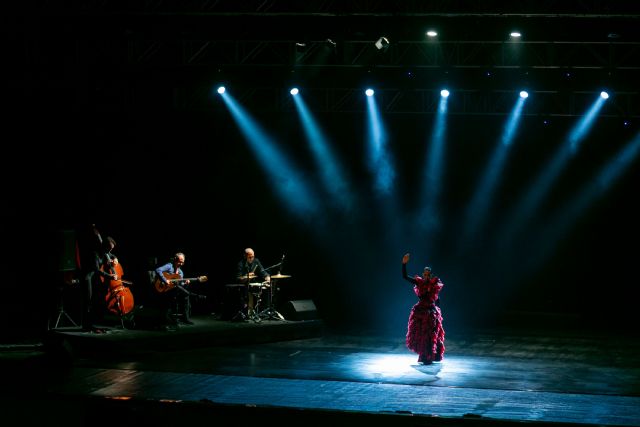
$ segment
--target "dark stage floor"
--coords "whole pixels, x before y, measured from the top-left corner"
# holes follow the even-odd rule
[[[297,321],[229,322],[201,315],[193,326],[184,326],[174,332],[115,329],[105,335],[85,334],[70,328],[53,331],[45,346],[5,346],[2,352],[2,413],[16,425],[218,425],[233,420],[235,424],[304,425],[510,425],[519,424],[640,426],[640,348],[636,335],[608,336],[587,331],[485,330],[469,332],[448,331],[445,361],[427,366],[415,364],[418,357],[405,348],[401,331],[396,337],[381,337],[364,334],[338,334],[328,330],[320,320]]]

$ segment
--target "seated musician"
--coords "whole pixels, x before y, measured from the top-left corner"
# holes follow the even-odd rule
[[[190,319],[191,310],[189,293],[184,291],[180,286],[171,286],[168,278],[177,277],[183,280],[184,276],[182,268],[185,262],[185,253],[179,252],[173,256],[169,262],[156,268],[155,272],[159,281],[167,286],[170,290],[162,293],[163,299],[161,304],[165,312],[166,329],[170,330],[178,326],[178,322],[190,325],[195,324]],[[187,279],[181,284],[188,285],[190,281]]]
[[[251,248],[246,248],[244,251],[243,259],[237,263],[237,280],[241,283],[270,283],[270,276],[264,268],[258,258],[255,257],[255,251]],[[246,301],[249,317],[252,317],[257,302],[256,297],[250,290],[248,285],[246,294],[247,302]]]

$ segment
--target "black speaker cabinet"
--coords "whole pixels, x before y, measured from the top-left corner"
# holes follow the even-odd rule
[[[318,319],[318,315],[316,307],[312,300],[292,300],[287,303],[285,309],[284,317],[288,320],[307,320]]]
[[[72,271],[76,269],[76,235],[74,230],[60,230],[57,235],[58,271]]]

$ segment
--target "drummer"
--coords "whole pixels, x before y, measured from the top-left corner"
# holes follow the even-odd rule
[[[251,248],[246,248],[244,251],[243,259],[237,263],[237,278],[240,283],[270,283],[270,276],[264,268],[258,258],[255,257],[255,251]],[[256,298],[252,292],[248,290],[248,297],[247,302],[249,313],[252,314],[256,303]]]

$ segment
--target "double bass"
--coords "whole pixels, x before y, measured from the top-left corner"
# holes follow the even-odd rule
[[[107,273],[117,275],[118,279],[116,280],[109,278],[108,288],[105,300],[109,311],[122,317],[132,311],[134,307],[134,300],[132,292],[126,285],[132,285],[133,283],[122,279],[123,273],[123,269],[117,258],[107,253]],[[106,278],[101,275],[101,281],[105,282]],[[104,271],[105,265],[100,268]]]

